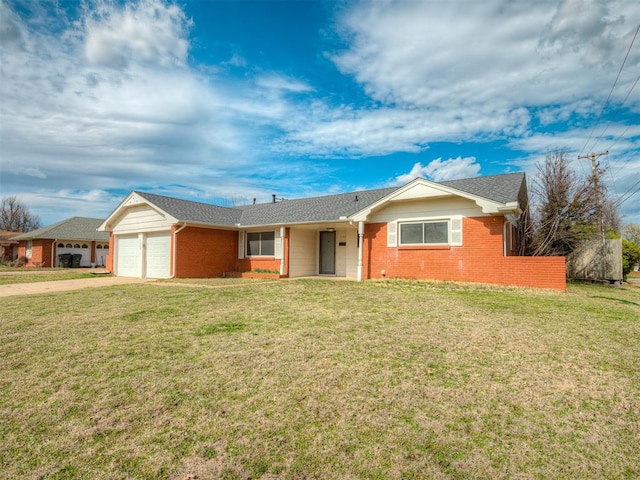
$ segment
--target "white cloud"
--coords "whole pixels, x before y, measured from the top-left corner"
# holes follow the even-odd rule
[[[493,0],[485,2],[446,2],[363,1],[344,11],[338,22],[348,48],[329,56],[344,74],[352,76],[374,102],[375,108],[324,109],[320,106],[293,116],[281,149],[305,154],[382,155],[398,151],[418,152],[431,142],[481,141],[503,137],[525,137],[531,134],[533,119],[543,125],[597,115],[611,86],[612,74],[621,62],[640,17],[640,12],[627,1],[599,2],[563,1],[553,8],[547,3],[533,4]],[[629,90],[640,62],[640,54],[631,55],[611,100],[618,103]],[[626,105],[634,109],[640,108],[640,102],[637,98]]]
[[[7,45],[11,44],[21,47],[24,40],[24,29],[18,17],[4,2],[0,2],[0,45]]]
[[[416,178],[426,178],[437,182],[457,179],[477,177],[479,174],[481,166],[476,161],[476,157],[462,157],[444,159],[438,158],[431,161],[427,165],[423,166],[421,162],[415,163],[413,167],[409,173],[400,175],[396,177],[392,184],[397,185],[405,184]]]
[[[130,63],[166,66],[185,65],[187,58],[189,43],[185,36],[190,24],[183,11],[176,4],[167,4],[159,0],[142,0],[137,3],[126,3],[122,9],[114,9],[112,4],[102,4],[88,15],[85,21],[84,37],[85,35],[84,52],[89,63],[118,69],[125,67]]]
[[[338,68],[366,93],[361,101],[340,103],[342,92],[320,96],[331,83],[295,77],[295,67],[285,73],[268,71],[236,53],[217,65],[193,65],[189,35],[194,26],[177,3],[154,0],[123,2],[99,1],[82,3],[82,18],[66,18],[64,9],[32,8],[29,20],[23,20],[24,11],[0,0],[0,135],[0,153],[4,164],[18,167],[2,170],[2,193],[29,191],[42,208],[73,208],[89,191],[124,191],[146,185],[205,198],[258,197],[269,189],[311,192],[315,180],[331,169],[317,158],[351,158],[425,152],[433,142],[507,142],[525,169],[534,157],[559,148],[580,151],[590,134],[584,123],[599,112],[640,18],[640,12],[633,1],[526,3],[493,0],[478,2],[367,1],[347,4],[336,23],[345,42],[345,50],[328,53]],[[479,163],[471,156],[416,164],[410,173],[438,180],[478,175]],[[627,94],[640,66],[640,48],[633,49],[610,103],[614,105]],[[638,149],[638,129],[624,130],[615,120],[602,142],[607,144],[620,136],[617,147]],[[637,156],[616,156],[624,171],[637,172]],[[631,116],[640,111],[640,97],[631,94],[625,106]],[[101,201],[85,203],[95,208],[118,197],[108,193]],[[540,133],[539,125],[555,127],[549,133]]]
[[[100,218],[106,218],[123,198],[101,190],[76,191],[64,189],[59,191],[44,190],[35,192],[23,192],[16,195],[19,200],[29,206],[31,212],[38,212],[39,216],[59,220],[73,216]]]
[[[19,168],[18,171],[19,174],[28,175],[26,176],[35,177],[41,179],[47,179],[46,174],[43,173],[40,169],[27,167],[28,168]]]
[[[286,91],[294,93],[304,93],[313,91],[313,88],[307,84],[296,79],[278,75],[271,74],[259,77],[256,82],[257,85],[266,88],[275,90]]]
[[[635,31],[640,14],[632,10],[628,2],[612,2],[572,1],[560,2],[555,10],[547,3],[524,3],[489,0],[482,2],[363,2],[345,16],[343,26],[352,43],[346,51],[334,56],[335,64],[345,73],[353,75],[367,90],[373,98],[402,106],[446,107],[481,106],[490,110],[554,103],[568,103],[592,94],[595,89],[603,86],[604,94],[611,81],[609,67],[618,66],[624,55],[625,38]],[[631,70],[622,81],[628,84],[636,78]],[[584,60],[595,57],[606,62]]]
[[[85,21],[69,22],[67,18],[43,17],[26,23],[5,4],[1,2],[0,33],[16,41],[2,43],[2,61],[0,65],[1,130],[0,152],[3,160],[22,167],[2,170],[3,193],[15,188],[50,195],[53,201],[61,201],[70,185],[79,191],[90,191],[98,183],[102,189],[130,189],[146,182],[200,184],[204,191],[210,191],[238,171],[243,171],[256,154],[245,146],[255,143],[253,137],[260,134],[260,104],[251,107],[244,90],[239,95],[228,86],[187,67],[189,21],[176,5],[153,0],[133,4],[100,3],[98,10],[85,12]],[[277,102],[268,108],[279,108]]]

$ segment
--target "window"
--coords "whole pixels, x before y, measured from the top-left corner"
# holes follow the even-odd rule
[[[64,248],[64,244],[62,243],[58,243],[57,246],[59,248]]]
[[[449,221],[435,221],[431,222],[411,223],[400,223],[400,245],[418,245],[445,244],[449,243]]]
[[[82,247],[80,248],[87,249],[88,247],[88,245],[86,244],[82,244]]]
[[[26,245],[26,250],[25,254],[27,258],[31,259],[32,257],[32,240],[27,240]]]
[[[275,253],[275,232],[271,231],[267,232],[247,232],[247,245],[246,250],[247,256],[273,256]]]

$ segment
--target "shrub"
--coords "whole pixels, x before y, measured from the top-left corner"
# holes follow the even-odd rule
[[[631,241],[623,239],[622,242],[623,271],[623,273],[625,280],[627,276],[640,261],[640,247],[635,243]]]

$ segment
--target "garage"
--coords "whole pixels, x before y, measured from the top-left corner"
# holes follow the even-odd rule
[[[99,266],[105,266],[107,257],[109,254],[109,244],[97,244],[95,252],[95,264]]]
[[[170,278],[170,257],[171,235],[167,232],[160,233],[153,233],[126,235],[118,235],[115,239],[116,249],[115,256],[116,275],[126,277],[159,278]]]
[[[146,278],[170,278],[170,234],[166,233],[160,234],[146,234]]]
[[[121,236],[116,237],[116,273],[118,276],[129,277],[141,277],[141,263],[139,243],[139,239],[137,234],[133,235]]]
[[[56,244],[56,253],[58,256],[55,260],[57,266],[60,266],[59,261],[59,255],[64,254],[78,254],[82,255],[80,266],[83,267],[89,267],[91,262],[91,253],[90,242],[76,242],[62,241]]]

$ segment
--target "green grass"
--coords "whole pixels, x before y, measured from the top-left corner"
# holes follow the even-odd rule
[[[28,283],[50,281],[78,279],[95,277],[97,273],[82,269],[44,268],[40,269],[30,268],[11,268],[5,267],[0,269],[0,285],[20,283]]]
[[[568,294],[492,287],[406,281],[356,282],[296,281],[228,283],[229,288],[172,287],[165,282],[43,295],[0,298],[0,469],[7,478],[155,478],[183,479],[193,474],[201,478],[325,479],[514,478],[636,478],[640,477],[640,287],[613,288],[586,284],[569,285]]]

